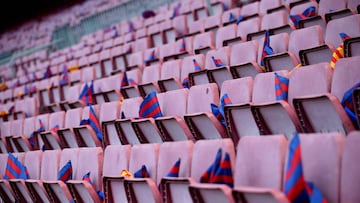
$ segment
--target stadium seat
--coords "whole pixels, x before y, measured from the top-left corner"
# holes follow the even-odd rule
[[[162,65],[160,76],[160,80],[158,80],[158,85],[161,92],[164,92],[178,89],[182,88],[181,81],[180,83],[180,78],[182,59],[177,59],[179,60],[172,60],[164,62]]]
[[[227,26],[227,25],[235,23],[238,18],[240,14],[240,8],[238,7],[234,7],[236,8],[233,8],[223,12],[222,16],[222,20],[223,26]],[[231,14],[234,18],[230,18]]]
[[[57,112],[50,114],[49,119],[49,131],[47,131],[40,133],[40,135],[43,141],[45,146],[44,149],[47,150],[54,150],[61,149],[60,142],[60,140],[57,133],[57,130],[60,129],[64,128],[65,120],[65,113],[64,111],[60,111],[58,112]]]
[[[128,81],[131,80],[132,80],[136,83],[135,84],[131,84],[130,82],[129,86],[121,87],[120,88],[121,95],[126,99],[140,96],[140,91],[139,93],[137,84],[141,84],[141,80],[142,76],[141,70],[138,68],[136,68],[129,71],[126,71],[126,73]]]
[[[67,111],[66,111],[64,128],[60,128],[57,132],[58,135],[60,140],[61,148],[76,148],[79,146],[75,138],[74,132],[73,131],[73,127],[75,127],[79,125],[81,121],[81,118],[83,109],[81,108],[77,108],[75,109],[71,109]]]
[[[217,14],[215,14],[204,19],[204,31],[207,32],[213,32],[215,37],[216,35],[217,37],[217,32],[218,30],[222,25],[221,21],[222,17],[221,13]]]
[[[189,74],[190,73],[197,71],[195,70],[194,59],[200,67],[201,70],[205,68],[205,56],[202,54],[195,54],[197,55],[193,55],[185,57],[182,61],[181,72],[181,81],[179,82],[183,83],[186,78],[189,79]],[[190,80],[189,80],[190,84],[191,85],[192,85]]]
[[[99,122],[101,126],[102,130],[103,138],[103,144],[106,143],[105,138],[111,137],[108,135],[111,134],[116,134],[115,121],[117,119],[119,119],[120,105],[121,104],[117,101],[113,101],[115,102],[108,102],[101,105],[100,110],[99,116],[100,118]],[[105,146],[107,145],[102,145]]]
[[[219,28],[216,36],[216,49],[218,49],[224,46],[226,46],[228,45],[225,41],[232,39],[234,39],[236,36],[236,25],[234,24],[230,24],[232,25],[229,25]]]
[[[237,36],[236,40],[241,41],[251,41],[246,37],[249,35],[247,34],[259,32],[261,27],[261,19],[258,17],[251,17],[253,18],[245,19],[245,20],[240,22],[237,26]],[[240,10],[243,11],[243,9]]]
[[[193,43],[193,50],[195,54],[206,54],[207,52],[208,51],[215,48],[215,37],[213,32],[205,32],[207,33],[203,33],[195,35]]]

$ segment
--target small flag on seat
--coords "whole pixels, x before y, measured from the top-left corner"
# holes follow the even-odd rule
[[[172,167],[166,176],[169,177],[179,177],[179,173],[181,161],[181,159],[179,158]]]
[[[211,57],[213,62],[216,67],[221,67],[226,65],[221,61],[221,59],[216,58],[213,56]]]
[[[33,147],[35,146],[35,135],[33,134],[43,132],[46,130],[45,127],[45,126],[42,120],[40,119],[38,119],[39,123],[39,128],[34,132],[29,135],[28,140],[29,144]]]
[[[56,134],[59,129],[59,125],[57,124],[50,130],[51,132]]]
[[[287,101],[288,97],[288,93],[289,79],[285,77],[278,74],[279,73],[274,72],[275,78],[275,89],[276,99],[277,101],[281,101],[282,100]]]
[[[306,189],[306,183],[303,174],[301,158],[301,152],[300,139],[298,134],[296,133],[293,138],[290,142],[289,147],[289,152],[287,165],[285,173],[285,181],[284,192],[290,202],[307,202],[309,199]]]
[[[322,194],[318,188],[311,182],[307,182],[306,191],[307,189],[308,196],[309,194],[310,203],[326,203],[328,202],[324,196]]]
[[[92,185],[95,190],[96,190],[95,186],[92,181],[90,176],[90,172],[86,173],[83,177],[82,180],[87,182]],[[104,200],[104,194],[101,190],[97,190],[99,191],[96,191],[98,195],[101,200]]]
[[[230,12],[229,17],[229,22],[236,21],[236,18],[233,13]]]
[[[236,23],[237,25],[244,20],[245,17],[242,15],[240,15],[236,21]]]
[[[60,85],[64,85],[68,84],[69,80],[68,74],[68,70],[66,64],[65,66],[64,64],[63,69],[60,81],[59,82]]]
[[[147,59],[146,58],[144,62],[147,63],[156,59],[155,50],[156,49],[153,49]]]
[[[229,187],[233,187],[233,181],[232,170],[231,165],[230,156],[226,151],[224,158],[224,159],[221,163],[219,168],[216,172],[214,176],[211,180],[210,182],[212,183],[221,184],[225,184],[229,186]]]
[[[219,169],[221,161],[222,154],[222,150],[223,149],[219,148],[216,154],[214,162],[210,165],[206,171],[201,175],[199,183],[211,183],[211,181],[215,174],[218,169]]]
[[[225,93],[221,98],[220,102],[220,106],[218,107],[217,105],[213,104],[211,104],[211,108],[212,112],[215,116],[221,123],[225,128],[226,126],[225,120],[225,116],[224,109],[225,105],[229,105],[232,104],[231,100],[227,93]]]
[[[181,41],[179,52],[181,53],[186,51],[186,43],[184,38],[182,38]]]
[[[149,178],[150,176],[148,171],[145,165],[142,165],[142,166],[139,170],[134,173],[134,177],[137,178]]]
[[[92,81],[90,86],[86,83],[83,88],[79,96],[79,100],[84,101],[82,102],[86,104],[86,105],[90,105],[93,104],[93,93],[94,95],[93,81]]]
[[[171,19],[175,18],[175,17],[180,15],[180,13],[181,3],[179,3],[174,7],[172,15],[170,18]]]
[[[51,70],[49,65],[46,69],[46,71],[44,73],[43,79],[46,79],[51,77],[52,75]]]
[[[69,180],[73,179],[72,178],[72,167],[71,160],[69,160],[59,171],[57,179],[63,181],[65,183]]]
[[[146,96],[140,106],[139,113],[139,117],[142,118],[154,118],[161,117],[163,116],[161,112],[160,106],[158,102],[158,99],[156,95],[156,92],[152,92]]]
[[[123,74],[122,80],[121,81],[120,88],[123,88],[127,86],[133,86],[137,85],[136,81],[135,81],[132,79],[127,77],[127,75],[126,70]]]
[[[300,14],[291,15],[289,16],[291,20],[294,24],[295,27],[298,28],[299,28],[299,21],[312,17],[316,15],[316,8],[313,6],[312,6],[308,8],[302,13]]]
[[[196,60],[197,59],[193,59],[194,69],[195,72],[200,71],[201,71],[201,67]]]
[[[270,35],[268,31],[266,31],[265,34],[264,40],[262,53],[261,58],[260,65],[261,69],[265,71],[265,67],[264,60],[265,57],[273,54],[273,50],[270,45]]]
[[[330,66],[333,70],[335,67],[335,65],[338,60],[342,58],[344,58],[344,41],[347,39],[351,38],[350,36],[345,33],[339,33],[340,36],[342,40],[342,42],[333,53],[332,56],[330,63]]]
[[[17,179],[29,179],[29,174],[27,169],[12,153],[8,153],[7,164],[5,170],[4,180]]]
[[[351,88],[345,92],[342,100],[341,103],[345,111],[351,120],[354,125],[356,126],[358,125],[357,118],[355,111],[354,103],[353,98],[353,94],[354,90],[360,87],[360,82],[359,82],[356,84]]]

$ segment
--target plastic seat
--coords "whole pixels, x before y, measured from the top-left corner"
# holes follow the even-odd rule
[[[120,103],[116,101],[114,102],[110,102],[102,104],[100,108],[100,118],[99,123],[101,124],[103,137],[103,143],[107,143],[103,146],[105,146],[108,144],[108,140],[105,140],[110,137],[109,134],[116,134],[115,121],[115,120],[119,118],[120,104]]]
[[[115,70],[114,66],[112,62],[111,54],[110,49],[105,49],[99,53],[99,60],[101,72],[103,77],[108,76],[110,76],[113,70]]]
[[[89,125],[84,125],[86,126],[81,126],[73,127],[75,138],[80,148],[81,147],[101,147],[102,145],[102,139],[98,137],[97,132]],[[90,107],[84,107],[82,112],[82,116],[81,119],[90,119]],[[95,113],[95,115],[97,119],[101,119],[99,116],[100,109],[100,105],[96,105],[92,107]],[[102,132],[101,129],[101,125],[100,128],[100,132]]]
[[[61,111],[57,112],[50,114],[49,119],[49,131],[43,132],[39,134],[44,142],[45,148],[45,150],[50,150],[61,149],[60,145],[60,141],[58,136],[57,134],[57,130],[52,130],[55,128],[60,129],[64,128],[65,118],[65,113],[64,111]]]
[[[177,59],[179,60],[172,60],[164,62],[162,65],[160,76],[160,80],[158,80],[158,85],[161,92],[164,92],[178,89],[182,88],[181,81],[180,83],[180,78],[182,59]]]
[[[162,102],[162,111],[163,117],[155,119],[156,125],[160,132],[163,141],[176,141],[189,140],[193,140],[191,133],[184,120],[183,121],[183,117],[187,111],[188,89],[180,89],[178,90],[168,91],[163,95]]]
[[[203,69],[205,68],[205,56],[202,54],[199,54],[190,56],[185,57],[182,61],[181,72],[181,83],[183,82],[185,78],[187,78],[189,79],[189,73],[195,72],[194,64],[193,60],[197,60],[196,61],[202,70]],[[190,80],[189,80],[190,84],[191,85],[192,85]],[[207,79],[206,82],[204,83],[207,83]]]
[[[164,33],[164,37],[165,37],[167,43],[175,42],[176,38],[186,35],[188,32],[188,25],[186,17],[187,16],[176,16],[172,21],[172,27],[168,28],[164,26],[165,23],[160,24],[161,27],[162,25],[162,29]]]
[[[176,51],[176,45],[175,40],[174,42],[168,43],[164,45],[160,46],[159,51],[159,59],[164,62],[169,60],[176,59],[176,55],[175,57]]]
[[[129,169],[129,162],[131,150],[131,146],[129,145],[115,146],[111,145],[106,147],[104,151],[103,172],[103,185],[105,197],[105,202],[127,202],[127,198],[125,192],[123,177],[120,177],[120,171]]]
[[[204,27],[205,21],[206,20],[203,19],[199,20],[188,23],[188,34],[185,36],[194,36],[198,34],[203,33],[205,29]]]
[[[131,122],[133,120],[139,116],[139,107],[143,100],[141,97],[136,97],[132,98],[126,99],[122,102],[121,106],[120,113],[120,119],[116,120],[115,125],[117,130],[117,134],[109,134],[111,137],[108,138],[108,144],[114,145],[118,145],[120,144],[124,145],[129,144],[140,144],[140,142],[136,135]],[[122,115],[126,118],[121,118],[122,116],[121,115]]]
[[[291,33],[293,28],[288,24],[288,15],[286,10],[282,10],[274,12],[264,15],[261,22],[261,30],[268,30],[273,34],[277,34],[285,32],[289,34]]]
[[[150,36],[152,47],[158,47],[164,44],[165,44],[165,42],[162,31],[159,24],[154,24],[150,26],[149,25],[147,35]]]
[[[35,122],[39,122],[36,119],[36,117],[32,117],[24,119],[23,124],[23,129],[22,134],[17,136],[13,136],[11,139],[11,142],[8,142],[8,147],[14,148],[12,144],[13,143],[17,150],[21,152],[23,152],[30,151],[32,148],[33,147],[29,144],[28,137],[37,130],[35,127]],[[2,135],[4,135],[3,132]]]
[[[358,62],[359,64],[360,57],[350,57],[352,58],[340,59],[336,64],[332,79],[328,73],[328,82],[322,86],[325,86],[322,91],[313,92],[315,86],[311,85],[306,88],[302,87],[301,89],[294,89],[300,93],[295,96],[289,95],[289,102],[292,101],[300,120],[302,120],[301,125],[305,132],[311,133],[314,132],[338,132],[345,134],[354,130],[354,126],[345,111],[340,102],[342,101],[344,93],[358,82],[359,71],[356,68]],[[316,108],[316,114],[310,109]],[[297,78],[303,82],[305,86],[304,79]],[[293,73],[300,72],[300,69]],[[310,74],[307,74],[308,79]],[[331,69],[328,66],[327,69]],[[319,69],[315,70],[319,72]],[[326,114],[326,117],[322,116]],[[320,85],[318,85],[320,89]]]
[[[204,26],[205,32],[213,32],[215,37],[216,35],[217,37],[217,32],[218,30],[222,25],[221,21],[222,17],[221,13],[217,14],[215,14],[204,19]]]
[[[189,93],[188,98],[187,109],[187,113],[184,118],[195,140],[204,139],[215,139],[224,138],[228,137],[224,128],[211,111],[211,103],[219,106],[219,92],[218,88],[216,84],[211,83],[191,87]]]
[[[73,180],[70,180],[66,183],[70,190],[71,194],[73,198],[83,202],[87,202],[91,201],[100,203],[102,201],[99,196],[97,192],[98,190],[102,190],[102,184],[103,150],[99,146],[94,148],[80,148],[78,156],[77,169]],[[91,184],[88,181],[82,180],[83,176],[88,173],[90,173]]]
[[[233,143],[230,139],[218,139],[216,140],[200,140],[195,143],[193,149],[192,156],[191,169],[190,176],[186,177],[170,178],[165,179],[168,186],[166,192],[167,196],[171,198],[172,202],[192,202],[193,193],[191,193],[191,188],[195,185],[203,185],[210,186],[210,184],[198,184],[201,176],[207,168],[207,167],[211,165],[218,150],[221,149],[223,156],[226,151],[230,156],[230,162],[235,164],[235,151]],[[234,164],[232,164],[232,168],[234,171]],[[223,198],[222,200],[218,202],[224,202]],[[209,199],[205,199],[208,203]]]
[[[360,200],[360,197],[358,193],[354,188],[358,188],[357,187],[358,182],[353,180],[359,180],[359,165],[357,161],[358,157],[353,155],[358,153],[359,148],[357,147],[359,143],[359,131],[355,131],[348,134],[345,140],[344,145],[341,162],[340,189],[340,202],[356,202]]]
[[[330,20],[337,19],[347,16],[353,15],[352,11],[346,7],[347,1],[341,0],[342,1],[334,2],[319,2],[319,15],[321,15],[325,17],[326,22],[329,22]]]
[[[206,54],[207,52],[208,51],[215,48],[215,38],[213,32],[208,32],[204,33],[198,34],[194,37],[193,45],[193,49],[195,54]]]
[[[69,202],[73,199],[72,198],[70,191],[66,184],[62,181],[58,180],[54,179],[56,180],[43,180],[43,185],[47,193],[49,198],[55,202]],[[82,176],[80,177],[77,176],[78,170],[78,163],[80,160],[79,156],[80,148],[66,148],[68,149],[63,149],[60,156],[60,160],[58,165],[59,169],[57,170],[59,170],[66,165],[65,164],[69,161],[71,161],[72,169],[72,175],[73,179],[80,180],[82,179]],[[84,159],[89,162],[88,163],[93,163],[96,157],[92,156],[88,156],[88,157]],[[88,148],[91,149],[96,150],[99,148]],[[88,172],[84,172],[84,174]],[[87,160],[90,159],[92,160]],[[90,164],[89,165],[91,168]]]
[[[128,65],[127,60],[127,59],[126,55],[131,53],[126,53],[127,50],[124,51],[123,48],[126,46],[115,46],[117,47],[113,47],[110,52],[111,52],[111,62],[113,66],[113,71],[117,71],[121,72],[125,71]],[[129,45],[130,47],[132,46],[130,45]]]
[[[193,54],[193,37],[189,36],[191,37],[185,37],[181,38],[176,41],[175,50],[175,55],[177,59],[182,59],[189,55]]]
[[[73,127],[75,127],[79,125],[81,120],[82,112],[82,108],[78,108],[74,109],[71,109],[67,111],[66,111],[64,128],[60,128],[57,132],[58,136],[59,136],[61,148],[75,148],[79,147],[79,146],[75,138],[74,132],[73,131]]]
[[[262,1],[260,2],[259,9],[260,13],[265,14],[274,9],[282,6],[282,4],[281,0],[278,0],[274,1],[266,1],[262,2]]]
[[[104,76],[101,70],[101,65],[99,61],[99,54],[97,53],[95,53],[91,55],[88,58],[88,63],[91,68],[92,66],[95,72],[94,80],[96,78],[100,78],[104,77]]]
[[[240,22],[237,26],[237,38],[235,38],[239,41],[249,41],[247,38],[248,34],[258,32],[260,31],[261,23],[261,21],[259,17],[253,17],[255,18],[245,19],[245,20]],[[244,8],[240,10],[243,11]]]
[[[33,201],[44,202],[49,202],[50,200],[43,185],[43,180],[52,181],[56,181],[59,168],[59,163],[61,154],[61,150],[47,150],[42,153],[42,157],[40,170],[40,174],[39,179],[37,179],[30,177],[32,179],[29,179],[25,180],[25,184],[31,196]]]
[[[129,84],[131,86],[121,87],[120,88],[121,95],[126,99],[129,98],[137,97],[140,96],[140,91],[139,93],[137,85]],[[141,84],[141,74],[142,74],[140,69],[138,68],[128,71],[126,71],[127,77],[129,82],[130,78],[132,80],[137,84]]]
[[[160,144],[155,143],[153,144],[148,144],[134,145],[131,150],[129,164],[129,171],[134,173],[138,170],[144,165],[145,165],[149,173],[150,178],[142,178],[126,179],[124,180],[125,188],[125,193],[126,191],[128,201],[135,199],[140,202],[161,202],[161,198],[160,193],[157,187],[158,184],[157,179],[158,159]]]
[[[151,48],[150,43],[150,38],[148,37],[143,37],[145,38],[138,39],[135,41],[133,49],[134,52],[138,52],[143,51],[147,49]]]
[[[35,150],[37,151],[30,151],[25,153],[25,157],[23,163],[27,170],[29,174],[29,177],[33,179],[39,179],[41,170],[40,172],[42,161],[41,163],[42,157],[42,153],[44,153],[40,150]],[[29,191],[27,189],[25,184],[25,180],[21,179],[11,179],[9,182],[14,192],[17,199],[21,202],[31,202],[32,198]]]
[[[94,67],[85,67],[82,69],[81,82],[86,83],[93,81],[95,78],[96,80],[96,72]]]
[[[199,20],[205,18],[209,15],[208,12],[207,6],[206,6],[204,1],[193,1],[191,5],[191,10],[193,10],[194,14],[196,20]]]
[[[230,24],[235,23],[238,18],[240,14],[240,8],[236,7],[234,8],[233,8],[223,12],[222,16],[222,20],[223,26],[226,26]],[[230,15],[233,15],[234,17],[234,19],[232,19],[231,20]]]
[[[227,40],[234,39],[236,36],[236,28],[237,28],[235,24],[231,24],[224,27],[219,28],[217,32],[216,39],[216,49],[218,49],[224,46],[227,46]]]
[[[233,78],[237,78],[246,77],[250,76],[254,78],[259,73],[263,72],[263,71],[259,66],[257,62],[258,54],[258,42],[256,41],[251,41],[247,42],[241,43],[231,46],[230,61],[230,71],[232,75]],[[243,54],[238,54],[241,53]]]
[[[254,3],[250,3],[243,6],[242,7],[240,11],[240,15],[245,16],[258,16],[258,15],[260,12],[260,2],[252,2]]]

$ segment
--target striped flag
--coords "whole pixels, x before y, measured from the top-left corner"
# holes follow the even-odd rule
[[[194,69],[195,72],[200,71],[201,71],[201,67],[196,60],[197,59],[193,59]]]
[[[150,176],[148,171],[145,165],[142,165],[142,166],[139,170],[134,173],[134,177],[137,178],[149,178]]]
[[[223,149],[219,148],[216,154],[214,162],[210,165],[208,169],[201,175],[200,179],[200,183],[211,183],[211,181],[215,174],[218,169],[219,169],[221,161],[222,154],[222,150]]]
[[[212,112],[215,116],[221,123],[224,127],[226,127],[225,118],[224,109],[225,105],[229,105],[232,104],[231,100],[227,93],[225,93],[221,98],[219,107],[216,105],[212,103],[211,104],[211,108]]]
[[[43,79],[46,79],[51,77],[52,75],[51,70],[49,65],[46,69],[46,71],[44,73]]]
[[[354,90],[360,87],[360,82],[356,84],[351,88],[345,92],[342,100],[341,103],[345,111],[355,126],[357,126],[358,125],[357,118],[355,111],[354,103],[353,98],[353,94]]]
[[[169,172],[166,176],[169,177],[179,177],[179,173],[181,161],[181,159],[179,158],[172,167]]]
[[[7,165],[6,165],[4,178],[5,180],[16,179],[27,179],[29,178],[29,174],[27,169],[12,153],[8,153]]]
[[[310,203],[326,203],[328,202],[324,196],[322,194],[318,188],[311,182],[307,182],[307,184],[306,188],[308,195],[309,193]]]
[[[306,183],[303,175],[301,158],[301,154],[300,139],[298,134],[296,133],[290,143],[289,148],[289,152],[288,161],[285,174],[285,181],[284,192],[290,202],[295,203],[300,203],[307,202],[309,199],[306,189]]]
[[[335,67],[335,65],[338,60],[342,58],[344,58],[344,41],[347,39],[351,38],[351,37],[344,33],[339,33],[340,36],[342,40],[342,42],[337,49],[333,52],[332,57],[330,62],[330,66],[333,70]]]
[[[313,6],[312,6],[308,8],[302,13],[300,14],[291,15],[289,16],[291,20],[294,24],[295,27],[298,28],[299,28],[299,21],[312,17],[316,15],[316,8]]]
[[[63,69],[60,81],[59,82],[60,85],[64,85],[68,84],[69,80],[68,71],[66,64],[65,66],[64,64]]]
[[[156,92],[152,92],[146,96],[140,106],[139,113],[139,117],[142,118],[154,118],[161,117],[163,116],[161,112],[160,106],[157,99]]]
[[[59,129],[59,125],[58,124],[56,125],[50,130],[51,132],[56,134]]]
[[[265,71],[265,67],[264,60],[265,57],[273,54],[273,50],[270,45],[270,35],[268,31],[265,32],[265,36],[264,40],[262,53],[261,58],[260,65],[261,69]]]
[[[211,183],[224,184],[228,185],[229,187],[233,187],[233,181],[232,170],[231,165],[230,156],[226,151],[224,158],[224,159],[221,163],[219,168],[216,172],[214,176],[210,181]]]
[[[65,183],[69,180],[73,179],[72,178],[72,167],[71,160],[70,160],[59,170],[57,179],[63,181]]]
[[[226,65],[221,61],[221,59],[216,58],[213,56],[211,57],[213,62],[216,67],[221,67]]]
[[[86,83],[83,88],[79,96],[79,100],[84,101],[82,102],[86,104],[86,105],[90,105],[93,104],[93,93],[94,95],[93,81],[91,81],[91,85],[90,86]]]
[[[282,100],[287,101],[288,97],[288,93],[289,79],[278,74],[279,73],[274,72],[275,78],[275,89],[276,99],[277,101],[281,101]]]
[[[146,63],[152,61],[156,59],[155,49],[153,49],[147,59],[146,58],[144,62]]]
[[[184,38],[182,38],[181,41],[179,52],[181,53],[186,51],[186,43]]]

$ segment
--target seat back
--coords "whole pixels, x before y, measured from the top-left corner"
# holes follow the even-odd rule
[[[182,60],[180,59],[178,60],[172,60],[164,62],[162,65],[160,78],[163,79],[175,78],[180,79],[181,68]]]
[[[235,24],[232,24],[227,26],[219,28],[216,35],[216,48],[218,49],[222,47],[223,47],[223,42],[226,40],[232,39],[236,37],[236,30],[237,28]]]
[[[235,79],[224,81],[224,82],[221,88],[221,93],[220,98],[222,98],[225,93],[228,94],[229,97],[232,103],[235,104],[249,103],[252,101],[253,85],[254,81],[252,77],[245,77],[241,78]]]
[[[181,73],[181,78],[180,82],[181,82],[185,79],[183,78],[187,78],[189,73],[195,72],[193,60],[195,59],[198,64],[201,68],[202,69],[204,69],[205,65],[205,58],[203,54],[196,54],[198,55],[189,56],[185,57],[182,62]]]
[[[132,118],[139,117],[139,109],[141,102],[142,104],[143,99],[140,97],[134,97],[136,98],[132,98],[126,99],[122,102],[120,111],[120,115],[123,113],[125,116],[125,118]]]
[[[194,86],[191,87],[189,93],[188,98],[187,109],[187,113],[189,114],[203,112],[211,112],[211,103],[216,104],[214,105],[219,105],[219,91],[217,85],[214,83],[209,83],[211,84],[206,84]]]
[[[113,101],[115,102],[111,102],[103,103],[100,107],[99,119],[99,123],[101,123],[105,121],[109,121],[118,119],[119,117],[120,103],[117,101]]]
[[[104,154],[103,169],[103,175],[104,177],[109,176],[119,177],[121,173],[122,170],[128,170],[129,168],[129,163],[131,147],[130,145],[110,145],[105,148]]]
[[[187,113],[187,102],[188,98],[189,90],[183,88],[183,89],[169,91],[165,93],[165,95],[163,98],[162,106],[161,111],[162,109],[163,116],[179,116],[181,117]]]
[[[32,179],[40,179],[40,175],[42,162],[42,156],[43,152],[41,150],[37,150],[35,151],[29,151],[25,153],[25,157],[24,164],[26,167],[29,173],[29,177]]]
[[[234,45],[231,47],[230,64],[232,66],[247,63],[252,62],[256,62],[258,57],[258,46],[259,46],[257,41],[249,41],[247,42],[239,43]]]
[[[329,21],[327,25],[326,30],[325,42],[334,46],[334,47],[338,47],[342,42],[342,40],[340,36],[339,37],[339,33],[345,33],[351,37],[351,38],[358,37],[360,36],[360,14],[356,14],[338,19],[336,19]],[[343,0],[339,1],[340,2],[343,2],[341,1]],[[338,2],[335,3],[336,5]]]

